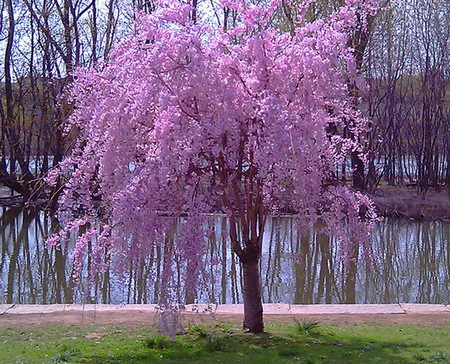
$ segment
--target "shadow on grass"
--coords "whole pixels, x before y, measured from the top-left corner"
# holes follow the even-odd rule
[[[200,334],[189,334],[178,338],[175,342],[159,338],[155,339],[151,338],[139,341],[139,345],[134,345],[130,342],[130,351],[125,347],[124,351],[113,355],[106,353],[101,355],[92,353],[87,353],[78,357],[78,362],[101,363],[213,363],[221,362],[226,363],[360,363],[430,363],[434,362],[449,363],[449,359],[445,353],[433,357],[432,353],[418,355],[419,346],[415,343],[408,344],[403,341],[390,342],[379,339],[372,339],[353,337],[343,339],[333,333],[312,333],[308,335],[294,334],[287,334],[273,335],[269,333],[257,335],[239,333],[227,334],[204,333]]]

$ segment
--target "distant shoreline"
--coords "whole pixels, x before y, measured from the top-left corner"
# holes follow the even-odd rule
[[[375,204],[380,215],[387,217],[392,216],[402,218],[406,218],[418,220],[434,220],[450,222],[450,193],[444,190],[440,192],[432,190],[422,194],[418,194],[416,189],[395,186],[384,186],[368,194]]]
[[[372,199],[376,206],[380,216],[406,218],[418,220],[433,220],[450,222],[450,192],[443,190],[439,192],[432,190],[422,194],[417,194],[417,189],[397,186],[383,186],[378,188],[373,192],[366,194]],[[0,187],[0,207],[20,207],[26,205],[26,201],[19,195],[11,196],[8,188],[4,187]],[[37,206],[46,202],[43,201],[36,201],[26,206]]]

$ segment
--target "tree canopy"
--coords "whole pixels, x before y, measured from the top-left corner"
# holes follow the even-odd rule
[[[222,212],[228,215],[231,246],[244,267],[244,290],[259,286],[257,265],[260,257],[265,221],[268,216],[287,212],[298,214],[299,225],[310,227],[319,217],[325,221],[326,229],[340,236],[343,257],[350,259],[353,243],[367,246],[375,217],[373,205],[367,197],[338,183],[333,173],[351,151],[361,153],[357,140],[367,128],[367,123],[359,114],[349,93],[349,85],[361,84],[348,43],[348,32],[365,13],[362,1],[348,1],[329,17],[300,26],[288,34],[271,27],[270,22],[282,1],[272,1],[269,5],[249,6],[240,1],[226,1],[223,5],[237,11],[239,22],[231,29],[213,27],[207,23],[197,24],[192,17],[192,7],[178,2],[166,2],[150,14],[138,14],[133,34],[114,49],[107,63],[76,71],[72,94],[75,108],[68,127],[79,129],[79,135],[71,156],[63,162],[61,176],[68,179],[60,203],[59,216],[63,224],[62,231],[48,241],[55,245],[73,230],[83,227],[86,231],[78,237],[74,260],[81,266],[88,242],[94,243],[92,270],[102,269],[105,254],[126,265],[128,257],[144,254],[156,244],[171,244],[174,254],[181,254],[185,259],[186,289],[194,289],[201,270],[202,254],[205,241],[205,222],[208,214]],[[246,312],[245,325],[253,332],[262,332],[262,310],[260,292],[244,293]],[[255,307],[253,314],[246,310],[253,298]],[[167,302],[174,298],[167,282]],[[54,171],[48,179],[51,184],[59,176]],[[351,131],[350,137],[341,133],[344,128]],[[300,6],[297,12],[300,18],[304,12]],[[169,261],[166,268],[169,277],[171,268]]]

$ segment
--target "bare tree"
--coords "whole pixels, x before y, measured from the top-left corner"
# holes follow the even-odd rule
[[[90,65],[107,58],[112,45],[118,40],[120,32],[125,32],[129,20],[126,13],[120,11],[119,0],[110,0],[105,8],[100,9],[96,0],[3,0],[1,9],[0,48],[5,50],[2,60],[2,68],[0,90],[1,141],[0,184],[5,185],[28,200],[35,200],[41,197],[49,197],[42,179],[52,167],[61,161],[70,143],[70,139],[63,132],[65,121],[72,110],[66,96],[66,91],[71,81],[71,74],[76,67]]]

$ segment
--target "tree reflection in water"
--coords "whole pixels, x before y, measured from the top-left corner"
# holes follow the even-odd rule
[[[261,265],[264,301],[301,304],[314,303],[387,303],[406,302],[429,303],[449,303],[450,223],[405,220],[399,219],[384,219],[373,233],[373,261],[363,259],[359,250],[355,248],[353,264],[345,264],[340,258],[336,239],[320,232],[318,228],[300,232],[296,227],[294,217],[271,218],[268,224]],[[148,256],[137,259],[131,264],[126,272],[119,274],[110,269],[93,282],[88,276],[89,258],[84,263],[83,276],[78,286],[73,289],[71,251],[74,244],[73,239],[59,249],[47,249],[43,244],[44,237],[58,229],[58,223],[45,212],[32,209],[8,208],[3,207],[0,217],[0,303],[38,303],[42,304],[82,302],[87,303],[148,303],[157,302],[163,286],[161,280],[164,264],[171,264],[175,273],[172,284],[181,286],[179,302],[241,303],[241,270],[238,262],[232,254],[226,237],[227,223],[226,218],[219,216],[211,217],[207,242],[207,251],[204,256],[208,266],[201,278],[201,287],[195,292],[184,292],[182,283],[183,261],[173,250],[171,242],[174,237],[168,237],[163,247],[155,247]]]

